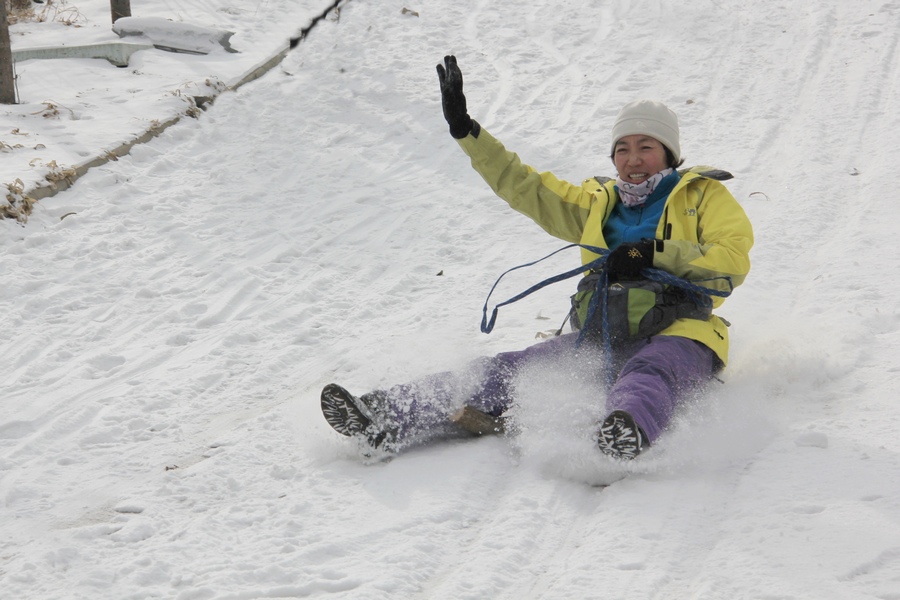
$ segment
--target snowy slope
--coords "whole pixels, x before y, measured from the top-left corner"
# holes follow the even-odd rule
[[[92,171],[68,191],[38,203],[27,225],[0,220],[0,308],[7,317],[0,338],[5,367],[0,390],[0,598],[507,598],[900,599],[900,408],[896,406],[899,315],[892,292],[897,263],[888,240],[897,226],[894,187],[887,177],[900,156],[900,2],[823,0],[817,3],[614,0],[430,2],[350,0],[266,77],[219,98],[201,118],[184,120],[130,155]],[[728,185],[755,223],[754,271],[719,312],[732,322],[732,360],[724,380],[691,405],[656,448],[625,469],[598,456],[588,437],[599,399],[587,397],[566,372],[530,372],[520,378],[522,437],[455,442],[414,450],[388,463],[367,465],[318,413],[318,391],[333,380],[359,392],[465,364],[478,356],[526,346],[562,320],[571,289],[562,283],[503,310],[492,335],[478,333],[484,296],[499,273],[562,246],[490,193],[446,131],[433,66],[450,51],[463,68],[471,115],[531,164],[570,180],[613,172],[607,156],[608,133],[620,105],[639,97],[659,98],[678,111],[688,164],[714,164],[737,175]],[[322,7],[267,0],[226,24],[261,43],[243,46],[240,66],[149,53],[140,60],[195,70],[192,82],[261,62]],[[128,138],[119,118],[104,118],[110,93],[134,84],[104,74],[105,85],[61,77],[69,104],[95,119],[97,140]],[[0,139],[17,126],[78,153],[64,120],[46,128],[38,116],[4,110]],[[574,252],[503,282],[498,301],[578,261]],[[233,8],[228,0],[204,0],[183,17],[212,27]],[[182,3],[142,0],[151,16],[167,16]],[[40,67],[92,74],[95,64],[48,62]],[[77,2],[100,16],[107,5],[99,0]],[[146,94],[133,111],[159,106]]]

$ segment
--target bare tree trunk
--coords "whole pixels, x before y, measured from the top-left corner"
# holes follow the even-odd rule
[[[112,22],[115,23],[120,17],[130,17],[131,15],[130,0],[110,0]]]
[[[0,104],[15,104],[16,100],[15,85],[10,38],[9,33],[9,27],[5,0],[0,0]]]

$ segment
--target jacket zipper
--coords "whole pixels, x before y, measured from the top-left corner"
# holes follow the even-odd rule
[[[667,240],[671,239],[672,233],[672,224],[668,222],[668,211],[669,207],[668,202],[664,210],[663,219],[664,224],[663,239]]]

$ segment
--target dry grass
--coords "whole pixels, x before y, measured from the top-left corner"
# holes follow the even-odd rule
[[[29,196],[24,195],[24,184],[21,179],[16,178],[15,182],[6,185],[7,189],[7,193],[5,197],[5,203],[0,201],[0,218],[11,218],[23,223],[27,220],[32,211],[34,203],[37,201]]]
[[[25,193],[25,183],[18,177],[14,182],[5,184],[7,191],[4,201],[0,199],[0,219],[15,219],[21,223],[26,223],[33,210],[33,206],[38,201]],[[45,177],[51,188],[57,189],[62,183],[67,187],[73,184],[77,176],[77,172],[74,168],[58,165],[54,159],[44,165],[50,170]],[[38,163],[43,163],[42,159],[34,159],[29,163],[33,166]]]
[[[67,0],[47,0],[42,4],[37,12],[31,0],[6,0],[8,21],[11,25],[20,22],[32,21],[37,22],[44,22],[51,21],[77,27],[88,21],[76,7],[68,6]]]
[[[7,17],[8,24],[12,25],[20,21],[27,21],[33,19],[34,13],[31,0],[5,0]]]

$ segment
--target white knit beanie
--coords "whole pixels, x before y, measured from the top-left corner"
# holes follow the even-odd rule
[[[680,139],[678,120],[674,112],[661,103],[649,100],[639,100],[630,103],[623,107],[616,120],[612,132],[611,155],[614,151],[616,143],[625,136],[639,134],[647,135],[659,141],[674,154],[675,164],[681,160]]]

